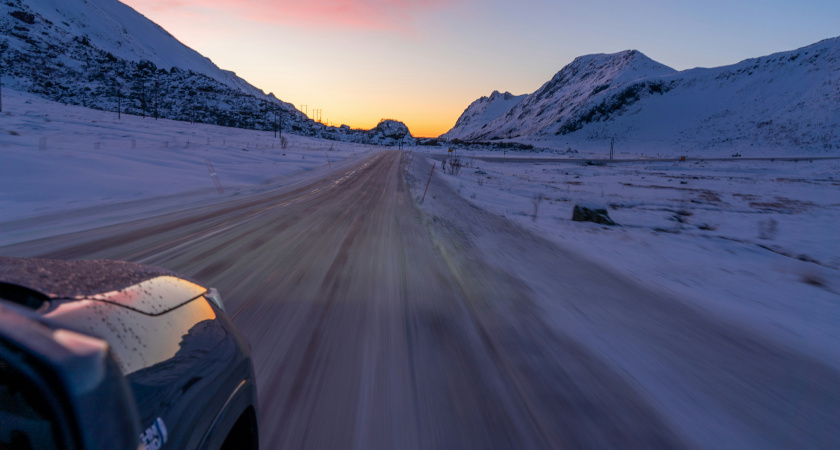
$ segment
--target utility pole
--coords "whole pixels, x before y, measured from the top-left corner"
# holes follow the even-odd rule
[[[611,139],[610,156],[610,160],[614,159],[613,158],[614,152],[614,143],[615,139],[613,136]]]
[[[154,88],[154,117],[156,121],[158,118],[158,83],[159,82],[155,81]]]
[[[121,90],[118,86],[117,90],[118,100],[118,110],[117,108],[118,116],[118,120],[121,119]]]
[[[308,117],[308,105],[301,105],[304,110],[305,115]]]
[[[145,118],[146,116],[146,108],[145,87],[145,81],[141,82],[141,101],[142,117]]]
[[[2,64],[0,64],[0,112],[2,112]],[[8,43],[9,42],[5,41],[0,45],[0,57],[3,57],[2,56],[8,48]],[[2,62],[2,58],[0,58],[0,62]]]
[[[278,134],[278,127],[279,129],[278,120],[278,111],[275,107],[274,112],[275,119],[274,123],[275,127],[274,132],[274,137],[276,138]]]

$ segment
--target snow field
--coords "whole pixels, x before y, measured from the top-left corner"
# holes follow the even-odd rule
[[[205,203],[226,200],[236,196],[320,177],[324,172],[352,162],[382,148],[285,134],[287,145],[285,149],[273,132],[254,131],[127,115],[117,120],[116,113],[54,103],[25,93],[3,89],[3,111],[0,115],[0,245],[109,224]],[[210,161],[224,190],[219,196],[205,161]]]
[[[582,255],[642,282],[676,294],[694,306],[742,323],[772,338],[805,351],[840,368],[840,248],[840,234],[837,227],[840,215],[840,160],[787,162],[775,161],[636,163],[595,166],[582,164],[490,163],[462,156],[465,165],[458,175],[438,173],[454,190],[480,208],[497,213]],[[618,227],[571,221],[574,204],[603,204]]]
[[[4,95],[4,111],[0,117],[0,205],[3,221],[94,205],[191,192],[217,194],[205,161],[211,162],[226,193],[230,195],[250,187],[274,183],[287,177],[371,152],[373,147],[313,139],[286,134],[287,146],[283,149],[280,139],[271,132],[253,131],[125,115],[118,120],[115,113],[91,110],[49,102],[26,94],[5,90]]]

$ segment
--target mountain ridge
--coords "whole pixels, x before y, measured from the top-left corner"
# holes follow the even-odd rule
[[[66,33],[79,36],[85,35],[91,44],[120,58],[136,61],[149,61],[160,67],[168,69],[174,67],[203,74],[225,84],[239,88],[249,94],[268,99],[267,94],[238,76],[234,72],[221,69],[209,59],[183,43],[157,24],[129,6],[116,0],[39,0],[37,7],[33,11]],[[32,10],[36,5],[27,4]]]
[[[473,102],[465,111],[457,121],[455,127],[463,129],[469,127],[471,123],[475,123],[479,127],[486,123],[491,121],[508,111],[524,99],[528,95],[520,95],[516,96],[507,91],[503,94],[498,91],[494,91],[490,96],[484,96]],[[449,137],[445,134],[439,137],[446,139]]]
[[[830,38],[802,48],[744,60],[736,64],[714,68],[699,68],[677,71],[660,64],[633,50],[606,55],[600,54],[579,57],[559,71],[539,89],[494,119],[466,127],[459,123],[441,137],[452,139],[481,141],[500,139],[535,140],[624,138],[641,140],[660,139],[684,142],[690,140],[711,145],[734,141],[781,147],[788,146],[829,149],[840,148],[840,136],[837,131],[840,97],[840,38]],[[469,107],[461,117],[470,115]]]

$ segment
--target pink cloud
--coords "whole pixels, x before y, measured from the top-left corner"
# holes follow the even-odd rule
[[[442,9],[454,2],[445,0],[122,0],[137,7],[159,12],[183,14],[195,10],[212,10],[254,21],[295,26],[327,26],[353,29],[376,30],[402,30],[410,33],[416,25],[416,21],[424,14]]]

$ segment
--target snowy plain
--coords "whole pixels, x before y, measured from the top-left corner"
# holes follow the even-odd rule
[[[840,160],[742,161],[629,162],[592,165],[582,161],[557,163],[487,162],[474,157],[493,154],[487,151],[461,152],[463,167],[457,175],[441,171],[440,150],[418,149],[417,157],[427,156],[437,167],[435,176],[444,180],[453,191],[481,209],[506,217],[526,229],[543,236],[587,259],[638,280],[641,284],[674,294],[694,307],[748,327],[784,345],[792,346],[840,369],[840,235],[837,224],[840,218]],[[618,227],[571,221],[575,204],[603,205]],[[422,208],[436,215],[434,195],[448,195],[431,190]],[[547,154],[507,152],[507,156],[543,157]],[[606,156],[583,151],[570,157],[580,158]],[[628,153],[639,155],[646,151],[640,148]]]
[[[381,148],[284,134],[288,145],[283,148],[279,137],[273,133],[142,117],[95,110],[52,102],[27,93],[3,89],[3,111],[0,115],[0,246],[77,230],[96,227],[209,202],[229,200],[233,197],[321,177],[324,172],[351,162]],[[219,195],[208,166],[209,161],[224,192]]]

